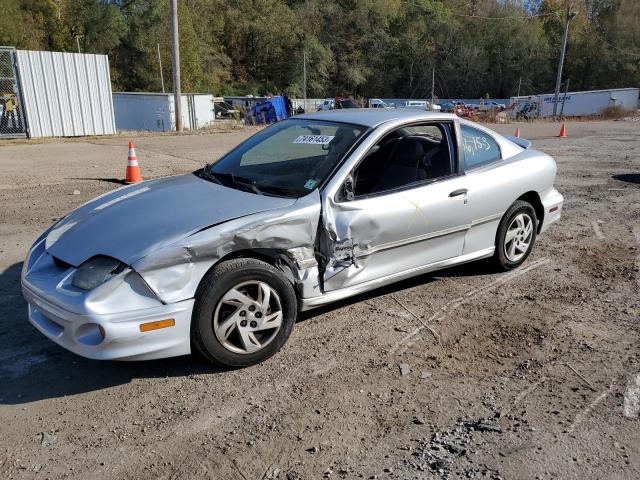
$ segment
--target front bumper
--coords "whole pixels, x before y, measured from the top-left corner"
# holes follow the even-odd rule
[[[177,303],[128,312],[111,314],[79,314],[71,312],[46,300],[23,282],[22,287],[24,296],[28,303],[29,321],[43,334],[51,340],[70,351],[87,358],[103,360],[148,360],[190,354],[190,325],[194,299]],[[144,332],[140,332],[140,324],[174,318],[175,326]],[[104,338],[99,328],[102,327]]]
[[[28,303],[29,320],[42,334],[61,346],[79,355],[93,359],[144,360],[190,354],[190,326],[194,299],[168,304],[160,301],[137,273],[130,269],[125,270],[103,284],[89,291],[74,287],[72,280],[76,267],[58,262],[44,250],[43,241],[37,241],[27,257],[21,279],[23,295]],[[140,326],[150,322],[163,322],[162,328],[150,329]]]

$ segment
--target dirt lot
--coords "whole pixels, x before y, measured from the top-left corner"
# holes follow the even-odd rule
[[[54,220],[90,198],[116,187],[126,164],[126,137],[0,146],[0,479],[260,479],[373,478],[640,479],[640,272],[640,122],[570,123],[568,139],[556,139],[557,124],[520,125],[522,134],[558,160],[557,188],[566,196],[563,220],[540,238],[533,255],[521,269],[505,274],[488,273],[481,263],[421,277],[303,316],[284,350],[262,365],[239,371],[222,370],[188,357],[141,363],[96,362],[77,357],[52,344],[28,324],[19,284],[21,262],[34,237]],[[208,135],[143,137],[135,139],[144,176],[153,177],[192,170],[241,141],[250,132],[238,131]],[[427,322],[442,338],[443,350],[420,322]],[[512,134],[515,124],[496,128]]]

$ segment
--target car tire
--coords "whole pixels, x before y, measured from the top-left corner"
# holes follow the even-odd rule
[[[214,267],[205,277],[198,288],[192,319],[191,334],[193,346],[208,360],[232,368],[245,367],[261,363],[280,350],[289,337],[293,329],[297,314],[297,298],[291,282],[278,270],[266,262],[251,258],[239,258],[222,262]]]
[[[494,264],[499,270],[506,271],[519,267],[529,256],[534,246],[537,234],[538,221],[535,210],[532,205],[525,201],[519,200],[512,204],[503,217],[499,225],[496,236],[494,258]]]

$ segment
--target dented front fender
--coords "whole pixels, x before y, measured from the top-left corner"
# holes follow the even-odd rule
[[[291,260],[297,271],[298,280],[309,277],[303,270],[314,269],[317,265],[314,252],[321,207],[319,194],[317,190],[295,201],[292,205],[277,209],[244,216],[197,232],[187,237],[157,250],[135,262],[132,266],[144,279],[149,286],[164,303],[173,303],[194,297],[198,286],[206,273],[218,262],[225,257],[237,251],[269,249],[284,252]],[[317,278],[309,280],[317,282]]]

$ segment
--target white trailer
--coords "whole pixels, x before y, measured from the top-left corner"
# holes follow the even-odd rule
[[[620,106],[627,110],[634,111],[638,109],[638,103],[640,88],[623,88],[621,89],[612,89],[574,92],[560,93],[558,100],[557,113],[566,116],[589,116],[601,114],[604,108],[612,106]],[[554,94],[545,94],[541,95],[512,97],[509,109],[513,117],[524,110],[531,112],[529,116],[534,117],[548,117],[553,115],[554,99]]]
[[[168,131],[175,130],[174,94],[164,93],[132,92],[113,92],[113,102],[115,117],[115,125],[117,130],[145,131]],[[214,122],[214,96],[209,94],[182,94],[182,100],[183,124],[185,129],[195,129],[207,127]]]

